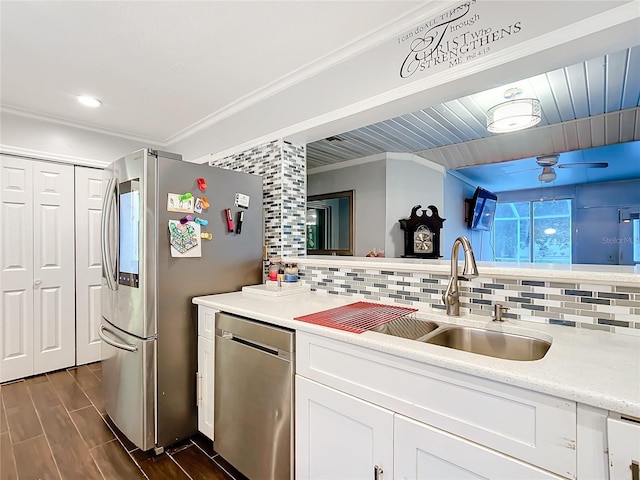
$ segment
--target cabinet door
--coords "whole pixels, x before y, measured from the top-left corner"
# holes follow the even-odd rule
[[[504,480],[525,479],[529,480],[540,479],[558,479],[562,478],[497,452],[400,415],[396,415],[394,425],[394,478],[406,480],[414,479],[429,480],[462,480],[481,479]]]
[[[101,343],[98,333],[101,317],[100,311],[101,267],[101,246],[100,237],[102,201],[102,170],[75,166],[75,173],[76,263],[76,364],[81,365],[101,360]]]
[[[0,340],[0,383],[28,376],[33,374],[33,229],[33,195],[32,178],[33,162],[26,161],[10,157],[0,156],[0,233]]]
[[[75,365],[75,290],[74,169],[73,165],[63,165],[47,162],[33,162],[33,179],[34,271],[34,314],[33,318],[34,330],[34,375]]]
[[[609,471],[611,480],[637,480],[639,476],[640,452],[640,424],[625,420],[620,420],[609,418],[607,422],[609,453]]]
[[[198,430],[212,440],[214,439],[214,362],[214,340],[198,335],[198,376],[197,380],[198,426]]]
[[[378,468],[381,474],[388,476],[378,478],[391,478],[393,465],[393,413],[377,406],[296,375],[296,419],[295,423],[296,453],[296,476],[297,480],[310,479],[326,480],[363,479],[371,480],[375,478],[374,469]]]

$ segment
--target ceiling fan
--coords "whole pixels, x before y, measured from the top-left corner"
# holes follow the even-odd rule
[[[554,154],[550,155],[546,155],[537,157],[536,162],[542,169],[542,171],[537,178],[542,182],[547,183],[554,181],[557,177],[554,167],[561,168],[604,168],[608,167],[608,162],[583,162],[558,164],[559,158],[559,154]]]
[[[536,162],[539,167],[542,167],[542,171],[538,176],[538,180],[545,183],[553,182],[557,178],[557,174],[554,168],[606,168],[609,164],[606,162],[593,162],[559,163],[559,154],[550,154],[536,157]],[[513,172],[505,173],[497,176],[510,175],[517,173],[521,173],[529,171],[538,170],[538,168],[534,168],[532,169],[522,170]]]

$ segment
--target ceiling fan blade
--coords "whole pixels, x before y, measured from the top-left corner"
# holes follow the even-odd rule
[[[506,172],[501,174],[495,175],[499,177],[502,176],[509,176],[514,174],[532,171],[536,171],[540,169],[538,168],[530,168],[532,169],[518,170],[519,171]]]
[[[578,163],[562,164],[556,166],[559,168],[607,168],[609,164],[605,162],[582,162]]]

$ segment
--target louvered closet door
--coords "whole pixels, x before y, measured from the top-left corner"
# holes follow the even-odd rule
[[[75,361],[75,278],[74,255],[75,245],[74,222],[74,166],[43,162],[34,162],[33,170],[34,226],[34,359],[34,375],[74,365]]]
[[[101,360],[101,342],[98,332],[101,320],[100,306],[101,270],[101,248],[100,237],[102,198],[102,170],[75,166],[76,224],[76,364],[80,365]]]
[[[33,163],[9,157],[0,156],[0,329],[0,383],[33,374],[33,206],[32,171]]]

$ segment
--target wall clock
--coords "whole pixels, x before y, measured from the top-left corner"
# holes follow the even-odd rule
[[[420,216],[416,213],[421,209],[421,205],[416,205],[412,209],[410,218],[399,219],[401,229],[404,231],[404,258],[440,258],[440,233],[445,219],[440,218],[436,207],[431,205],[421,211]]]

